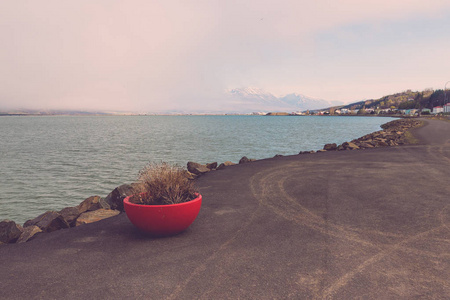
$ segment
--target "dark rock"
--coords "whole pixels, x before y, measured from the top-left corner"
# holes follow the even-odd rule
[[[333,151],[337,150],[337,144],[335,143],[330,143],[332,144],[328,144],[324,145],[323,150],[329,151]]]
[[[359,148],[355,143],[351,142],[344,142],[342,145],[345,149],[354,150],[360,149]]]
[[[327,150],[321,149],[316,151],[318,153],[324,152],[327,152]]]
[[[101,209],[100,209],[93,211],[89,211],[81,214],[77,219],[75,223],[75,226],[79,226],[79,225],[91,223],[99,221],[103,219],[104,219],[118,215],[121,212],[117,210]]]
[[[132,186],[132,185],[125,184],[116,188],[104,199],[106,203],[110,206],[110,209],[115,210],[124,211],[123,202],[124,199],[129,196],[133,194],[134,194],[134,190]]]
[[[366,142],[361,142],[360,145],[361,148],[372,148],[375,146],[371,144]]]
[[[422,124],[414,120],[406,119],[401,119],[399,120],[395,120],[382,125],[383,130],[372,133],[364,136],[356,140],[352,141],[356,146],[363,149],[368,148],[393,146],[402,145],[408,142],[405,137],[405,133],[408,129],[419,126]],[[353,147],[349,147],[348,143],[344,143],[343,145],[346,150],[353,150]],[[337,150],[340,150],[339,146]]]
[[[25,226],[23,233],[22,233],[17,241],[17,243],[23,243],[28,241],[35,237],[35,235],[42,232],[42,231],[38,226],[34,225],[26,227]]]
[[[198,163],[193,162],[189,162],[188,161],[187,166],[188,171],[194,174],[199,175],[209,172],[210,170],[206,165],[202,165]]]
[[[77,207],[77,208],[81,214],[87,211],[91,211],[99,209],[110,209],[110,205],[103,199],[99,196],[91,196],[80,203]]]
[[[4,220],[0,222],[0,242],[5,243],[14,243],[19,238],[23,231],[23,227],[11,220]]]
[[[218,164],[217,162],[212,162],[214,163],[208,163],[206,166],[208,169],[213,170],[217,168]]]
[[[74,226],[74,223],[75,221],[81,213],[77,207],[66,207],[59,212],[60,214],[67,223],[72,227]]]
[[[59,213],[55,211],[47,211],[36,218],[32,220],[27,220],[29,221],[25,222],[24,227],[26,227],[34,225],[38,226],[42,231],[47,232],[52,232],[61,229],[67,228],[71,227],[69,225]]]
[[[341,151],[346,149],[345,148],[343,145],[339,145],[337,149],[337,151]]]
[[[236,164],[230,161],[226,161],[226,162],[220,164],[217,168],[217,170],[221,170],[229,166],[236,165]]]
[[[283,157],[283,155],[279,154],[277,154],[273,157],[276,158]]]
[[[309,150],[311,151],[300,151],[299,154],[312,154],[316,152],[313,150]]]
[[[245,156],[241,158],[239,162],[239,164],[242,164],[252,162],[256,160],[254,159],[250,159]]]

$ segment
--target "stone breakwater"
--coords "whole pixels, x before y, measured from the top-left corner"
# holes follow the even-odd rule
[[[331,151],[354,150],[360,150],[381,147],[396,146],[410,143],[406,133],[409,129],[422,126],[423,122],[415,119],[398,119],[381,125],[382,130],[372,133],[351,141],[352,142],[345,142],[338,146],[335,144],[326,144],[323,149],[318,151]]]
[[[104,198],[97,196],[93,196],[86,199],[78,205],[74,207],[67,207],[59,211],[48,211],[31,220],[26,221],[22,226],[10,220],[4,220],[0,222],[0,244],[17,243],[22,243],[33,239],[36,235],[90,223],[114,216],[124,212],[123,201],[126,197],[133,194],[133,185],[124,184],[116,188]],[[383,130],[378,131],[364,136],[349,142],[345,142],[340,145],[334,144],[326,144],[321,150],[315,151],[303,151],[298,154],[307,154],[319,152],[334,151],[359,150],[381,147],[385,147],[401,145],[410,143],[406,132],[410,129],[421,126],[423,123],[415,119],[399,119],[387,123],[381,126]],[[219,164],[216,162],[205,164],[205,165],[193,162],[187,162],[187,174],[192,179],[212,171],[223,169],[237,164],[229,161]],[[256,160],[245,156],[240,159],[239,164],[250,163]],[[279,157],[283,155],[275,155],[275,157]]]
[[[123,200],[133,193],[133,186],[125,184],[115,188],[105,199],[98,196],[92,196],[84,200],[78,205],[74,207],[67,207],[59,211],[48,211],[31,220],[26,221],[22,226],[10,220],[4,220],[0,222],[0,244],[5,243],[21,243],[26,242],[32,239],[38,234],[47,233],[62,229],[78,226],[94,222],[117,215],[124,212]]]

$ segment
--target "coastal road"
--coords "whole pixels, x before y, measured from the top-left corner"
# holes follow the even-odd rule
[[[0,247],[0,299],[303,299],[450,299],[450,122],[426,120],[427,125],[412,132],[421,141],[414,145],[356,151],[329,152],[280,157],[235,166],[209,173],[197,180],[204,200],[201,212],[192,226],[182,234],[168,238],[150,238],[137,231],[123,214],[103,221],[42,235],[25,244],[4,245]]]

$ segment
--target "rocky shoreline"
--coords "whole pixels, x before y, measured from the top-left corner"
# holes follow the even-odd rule
[[[39,234],[51,232],[58,230],[82,225],[94,222],[117,215],[124,212],[123,199],[133,193],[133,185],[124,184],[116,188],[104,198],[97,196],[93,196],[86,199],[78,205],[74,207],[67,207],[59,211],[48,211],[31,220],[26,221],[22,226],[11,220],[4,220],[0,222],[0,244],[23,243],[31,240]],[[383,130],[378,131],[340,145],[334,144],[326,144],[321,150],[315,151],[302,151],[298,154],[307,154],[319,152],[334,151],[360,150],[381,147],[397,146],[412,143],[407,131],[423,125],[423,122],[413,118],[406,118],[389,122],[381,126]],[[220,164],[216,162],[205,164],[205,165],[193,162],[187,162],[187,171],[190,178],[194,179],[203,174],[213,171],[223,169],[236,164],[232,162],[228,161]],[[245,157],[240,158],[239,164],[249,163],[256,160]]]

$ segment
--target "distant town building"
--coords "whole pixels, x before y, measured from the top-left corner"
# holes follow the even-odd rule
[[[437,107],[433,107],[433,114],[443,113],[444,111],[442,106],[435,106]]]
[[[443,110],[444,113],[450,113],[450,103],[448,103],[444,105]]]

